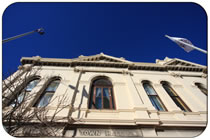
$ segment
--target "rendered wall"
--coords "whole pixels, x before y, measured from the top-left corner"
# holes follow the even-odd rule
[[[131,71],[127,74],[117,72],[125,70],[128,71],[127,69],[88,67],[88,69],[97,70],[97,72],[90,72],[90,71],[83,73],[79,82],[78,92],[76,94],[75,111],[71,116],[76,120],[80,120],[74,124],[87,125],[89,124],[94,125],[127,125],[131,126],[142,125],[170,126],[172,127],[177,126],[196,127],[205,127],[207,122],[206,118],[207,112],[207,98],[194,84],[196,81],[207,85],[206,78],[198,77],[193,77],[199,73],[191,72],[186,72],[184,73],[192,76],[188,76],[176,77],[170,74],[171,72],[145,71]],[[40,90],[49,77],[57,76],[61,77],[61,82],[51,100],[53,101],[47,106],[51,110],[48,115],[53,114],[53,110],[57,107],[60,99],[65,96],[65,100],[61,102],[61,107],[69,105],[72,99],[79,76],[79,72],[75,72],[73,67],[62,67],[42,66],[38,74],[40,75],[42,79],[34,89],[33,89],[31,94],[35,93]],[[88,109],[89,94],[90,90],[91,80],[98,76],[104,76],[109,77],[113,85],[114,94],[116,110],[100,110]],[[165,130],[160,132],[156,132],[155,129],[149,128],[141,129],[143,137],[156,137],[179,136],[181,137],[186,135],[186,137],[199,134],[202,130]],[[158,95],[166,107],[168,111],[165,112],[156,110],[152,105],[141,83],[143,80],[147,80],[151,82]],[[171,83],[172,87],[193,112],[184,112],[179,109],[160,84],[161,81],[166,81]],[[69,107],[65,107],[55,116],[60,117],[64,117],[68,116]],[[38,97],[34,97],[30,101],[37,100]],[[85,70],[85,67],[77,67]],[[110,73],[103,72],[107,70]]]

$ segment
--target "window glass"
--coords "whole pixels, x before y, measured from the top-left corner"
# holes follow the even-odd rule
[[[203,92],[206,96],[208,92],[207,93],[207,88],[205,87],[206,86],[200,83],[195,83],[195,85],[201,90],[199,91]]]
[[[56,90],[60,83],[60,80],[55,80],[51,82],[45,90],[38,101],[34,106],[39,107],[43,107],[47,106],[50,102],[50,101],[54,94]]]
[[[18,103],[21,103],[22,102],[24,97],[24,93],[21,93],[18,97]]]
[[[46,93],[41,99],[38,105],[36,106],[39,107],[43,107],[47,106],[50,102],[51,99],[53,95],[53,93]]]
[[[49,86],[47,87],[46,91],[53,92],[55,92],[60,82],[60,80],[56,80],[52,82],[51,82]]]
[[[174,97],[173,100],[180,109],[184,111],[187,111],[187,108],[183,107],[185,106],[181,100],[180,101],[179,97]]]
[[[165,110],[162,104],[161,103],[161,102],[157,96],[151,96],[150,98],[152,99],[155,105],[155,108],[160,111],[165,111]]]
[[[21,103],[22,103],[22,102],[24,99],[26,95],[27,94],[32,91],[33,88],[36,87],[36,86],[40,80],[41,79],[36,79],[31,81],[30,81],[24,89],[22,90],[21,91],[18,95],[9,105],[10,106],[14,107]]]
[[[163,104],[159,98],[156,92],[152,86],[151,87],[150,83],[143,83],[143,88],[144,86],[145,91],[147,94],[152,104],[155,108],[157,110],[162,111],[166,111],[166,110]]]
[[[149,96],[149,98],[153,106],[158,110],[158,108],[154,101],[152,96]]]
[[[112,86],[112,84],[109,80],[105,79],[98,79],[96,80],[92,83],[96,86]]]
[[[144,83],[143,86],[144,84],[144,88],[147,94],[150,95],[156,95],[156,94],[155,90],[151,87],[149,83]]]
[[[13,107],[14,107],[19,105],[21,102],[22,104],[22,102],[24,98],[25,92],[23,92],[19,95],[18,96],[15,100],[14,98],[14,101],[9,105]]]
[[[170,96],[177,96],[177,95],[168,85],[164,84],[163,85],[164,88]]]
[[[174,102],[181,110],[186,112],[190,112],[190,110],[186,105],[181,99],[178,95],[171,87],[171,86],[164,82],[163,81],[162,85],[165,90],[169,95]]]
[[[95,101],[95,105],[97,109],[101,109],[102,107],[101,93],[101,91],[102,93],[101,88],[96,88],[96,94]]]
[[[29,92],[38,84],[39,80],[40,79],[37,79],[32,81],[27,85],[26,90],[26,91],[30,91]]]
[[[115,109],[115,107],[113,93],[112,83],[106,78],[100,77],[100,78],[93,81],[92,86],[90,92],[89,106],[87,106],[91,109]]]
[[[103,88],[103,100],[104,108],[109,109],[110,107],[110,103],[109,90],[108,88]]]

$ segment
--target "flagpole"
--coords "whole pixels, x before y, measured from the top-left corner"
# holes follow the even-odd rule
[[[192,48],[204,53],[207,54],[207,51],[199,48],[193,45],[185,43],[185,42],[178,40],[176,40],[176,41],[185,45]],[[170,37],[171,36],[166,35],[164,36],[168,38],[173,41],[175,40]]]
[[[41,35],[43,35],[44,34],[43,29],[44,28],[39,28],[41,29],[37,29],[33,31],[28,32],[15,36],[8,38],[3,40],[2,43],[6,43],[7,42],[21,37],[32,34],[33,33],[37,32]]]
[[[207,54],[207,51],[199,48],[193,45],[188,44],[182,41],[178,41],[185,45],[193,48],[199,51]]]

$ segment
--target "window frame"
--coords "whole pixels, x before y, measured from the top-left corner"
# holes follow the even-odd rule
[[[97,79],[93,80],[91,85],[90,92],[89,100],[88,105],[88,109],[103,110],[116,110],[115,98],[113,89],[113,85],[112,84],[110,85],[94,85],[94,82],[101,79],[108,80],[106,81],[111,82],[108,78],[102,77],[98,78],[95,78]],[[101,90],[101,108],[96,108],[95,102],[96,100],[96,88],[100,88]],[[104,90],[102,89],[107,88],[108,88],[109,94],[109,108],[105,108],[104,105],[104,94],[103,96]]]
[[[40,76],[36,76],[34,77],[30,77],[27,81],[23,82],[20,86],[20,88],[14,96],[7,105],[8,106],[17,107],[17,105],[19,106],[24,100],[25,96],[26,96],[38,85],[41,80]],[[26,89],[29,84],[33,81],[36,81],[34,80],[38,80],[37,84],[30,90],[28,90]],[[19,97],[20,97],[23,96],[21,100],[22,101],[19,101]],[[14,106],[12,105],[13,103],[14,105]]]
[[[34,107],[38,108],[47,107],[50,103],[50,101],[53,97],[55,93],[61,82],[61,79],[59,78],[52,78],[52,79],[48,81],[46,86],[44,86],[44,89],[39,97],[35,102],[33,106]],[[52,95],[52,96],[49,101],[45,106],[39,106],[40,103],[47,93],[51,93]],[[59,81],[59,83],[56,88],[55,91],[47,91],[48,87],[55,81]]]
[[[208,91],[206,87],[205,89],[205,85],[201,83],[197,82],[194,83],[194,84],[203,94],[207,96],[208,95]]]
[[[171,98],[178,108],[180,108],[182,111],[187,112],[193,112],[191,110],[186,104],[180,97],[176,92],[171,86],[168,82],[161,82],[163,88]],[[164,85],[170,90],[173,95],[172,96],[169,92],[168,94],[168,90],[165,89]]]
[[[147,95],[151,103],[156,110],[164,112],[168,111],[166,107],[160,98],[156,91],[153,87],[150,82],[146,81],[143,81],[142,84],[143,87],[145,92],[146,92]],[[145,84],[149,84],[148,85],[152,90],[153,88],[153,90],[155,94],[148,93],[145,88]],[[155,101],[154,101],[152,97],[155,97],[161,106],[161,108],[164,110],[160,110],[159,104],[158,106]]]

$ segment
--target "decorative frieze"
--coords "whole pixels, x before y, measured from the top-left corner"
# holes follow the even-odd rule
[[[74,72],[79,72],[80,70],[81,69],[75,68],[74,67]]]
[[[172,76],[178,78],[182,78],[182,75],[179,73],[175,73],[173,72],[169,74]]]
[[[125,75],[129,74],[130,73],[126,70],[122,70],[122,74]]]
[[[208,75],[203,73],[201,76],[203,78],[207,78],[208,76]]]
[[[174,65],[168,65],[164,64],[164,65],[158,63],[135,63],[125,60],[123,59],[125,58],[118,58],[102,54],[101,53],[99,57],[98,55],[92,56],[80,56],[79,58],[75,59],[60,59],[44,58],[38,57],[40,56],[29,58],[31,57],[24,57],[20,60],[23,65],[28,64],[33,64],[45,66],[57,66],[66,67],[71,66],[69,67],[84,66],[103,67],[122,68],[126,68],[130,70],[138,70],[157,71],[167,71],[171,70],[180,71],[192,71],[199,72],[206,71],[206,67],[204,66],[190,66],[184,65],[180,66]],[[97,58],[103,58],[104,61],[97,61]]]

